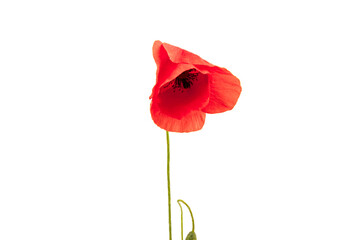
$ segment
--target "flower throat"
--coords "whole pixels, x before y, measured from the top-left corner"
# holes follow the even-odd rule
[[[197,77],[199,74],[200,73],[195,70],[197,69],[191,69],[186,71],[185,71],[177,77],[176,78],[173,82],[172,88],[173,88],[175,92],[175,89],[186,89],[190,88],[193,84],[194,81],[197,81]]]
[[[187,90],[191,88],[194,82],[194,81],[198,81],[198,77],[199,73],[196,69],[192,69],[185,71],[175,78],[175,79],[163,86],[164,89],[168,88],[170,86],[172,87],[174,94],[176,90],[182,93],[185,90]]]

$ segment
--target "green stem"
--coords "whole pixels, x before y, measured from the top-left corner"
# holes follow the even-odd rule
[[[189,210],[192,220],[192,232],[194,232],[195,227],[193,214],[191,210],[191,209],[187,203],[180,199],[177,201],[180,206],[181,210],[181,231],[183,234],[183,221],[182,216],[183,218],[182,209],[182,208],[179,202],[181,202],[186,205]]]
[[[166,131],[167,149],[167,178],[168,196],[168,203],[169,221],[169,239],[172,240],[172,236],[171,221],[171,200],[170,183],[170,148],[169,137],[169,133],[170,132]]]
[[[179,201],[180,200],[177,201],[180,207],[181,211],[181,240],[183,240],[183,210],[181,205]]]

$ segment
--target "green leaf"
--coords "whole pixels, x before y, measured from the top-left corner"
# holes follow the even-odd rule
[[[196,236],[195,232],[191,231],[191,233],[190,231],[186,238],[186,240],[196,240],[197,239]]]

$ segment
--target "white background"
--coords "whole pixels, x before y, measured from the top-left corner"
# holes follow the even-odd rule
[[[301,239],[337,239],[360,240],[360,157],[359,98],[360,64],[359,7],[356,1],[208,1],[9,1],[3,0],[0,6],[0,240],[147,239],[168,239],[166,176],[166,148],[165,133],[152,122],[149,111],[149,96],[155,81],[156,68],[151,51],[154,40],[161,40],[193,52],[212,63],[228,69],[241,80],[243,91],[235,108],[223,114],[209,115],[202,131],[187,134],[170,133],[173,210],[173,239],[180,240],[180,211],[175,201],[181,197],[191,206],[194,213],[198,239],[290,240]],[[191,229],[191,220],[185,212],[185,234]]]

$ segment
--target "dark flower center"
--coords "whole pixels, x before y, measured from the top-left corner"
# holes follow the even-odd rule
[[[177,91],[181,91],[182,92],[189,89],[193,86],[194,82],[198,80],[197,77],[198,79],[199,72],[195,69],[191,69],[186,71],[185,71],[175,78],[175,79],[164,86],[162,87],[166,89],[170,86],[171,86],[173,90],[173,92]]]
[[[195,69],[192,69],[185,71],[177,77],[176,78],[174,81],[173,89],[174,88],[182,88],[186,89],[191,87],[192,86],[194,81],[197,80],[197,77],[199,73]]]

